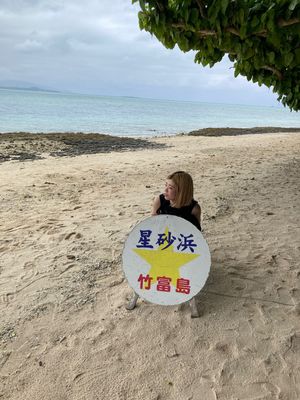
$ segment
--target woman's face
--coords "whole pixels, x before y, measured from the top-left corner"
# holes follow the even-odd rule
[[[164,193],[165,199],[170,201],[174,201],[176,197],[176,187],[173,181],[169,179],[167,179],[165,185]]]

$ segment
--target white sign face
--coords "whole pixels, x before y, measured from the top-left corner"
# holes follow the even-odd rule
[[[182,218],[171,215],[158,215],[146,219],[135,226],[126,240],[123,252],[123,269],[129,284],[139,296],[150,302],[162,305],[173,305],[188,301],[200,291],[206,282],[209,273],[211,261],[209,249],[207,244],[201,233],[194,225]]]

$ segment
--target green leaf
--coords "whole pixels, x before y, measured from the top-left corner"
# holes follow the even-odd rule
[[[254,55],[255,54],[253,49],[248,47],[247,47],[243,53],[242,54],[243,61],[244,59],[245,61],[253,57]]]
[[[250,24],[251,24],[251,28],[255,29],[259,24],[260,22],[259,18],[256,16],[254,16],[254,18],[252,20]]]
[[[192,9],[190,15],[190,19],[191,23],[195,26],[198,26],[199,24],[199,11],[197,9],[193,8]]]
[[[229,0],[222,0],[221,5],[221,10],[223,15],[225,15],[229,2]]]
[[[189,13],[190,15],[189,10],[190,9],[186,8],[184,14],[184,18],[186,23],[187,23],[189,19]]]
[[[294,57],[292,53],[287,53],[285,54],[284,55],[284,64],[287,68],[292,62]]]
[[[239,14],[239,18],[240,24],[243,24],[245,15],[244,10],[242,7],[239,11],[238,16]]]
[[[245,24],[243,24],[240,29],[240,35],[242,39],[245,39],[247,34],[247,25]]]
[[[259,86],[262,86],[263,81],[263,77],[262,76],[258,76],[258,77],[257,81]]]
[[[188,40],[184,37],[183,37],[178,41],[178,45],[180,49],[184,52],[186,52],[190,50],[189,45],[189,44]]]
[[[268,59],[269,63],[273,64],[275,60],[275,53],[271,51],[271,52],[268,53]]]
[[[146,12],[145,1],[143,0],[139,0],[139,2],[141,9],[145,12]]]
[[[295,58],[296,64],[300,65],[300,48],[299,48],[295,50]]]
[[[269,17],[267,23],[267,27],[269,31],[273,33],[276,29],[277,21],[276,22],[274,18],[274,14],[272,11],[270,14],[269,12]]]
[[[208,15],[211,22],[214,23],[217,18],[218,13],[219,11],[219,7],[217,6],[218,2],[218,1],[214,0],[210,5],[209,3],[208,10]]]
[[[288,7],[290,11],[293,11],[298,4],[299,6],[299,0],[293,0],[289,6],[290,7]]]

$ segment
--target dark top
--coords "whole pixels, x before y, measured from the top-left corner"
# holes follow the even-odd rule
[[[199,221],[192,213],[194,206],[199,203],[193,199],[190,205],[179,208],[172,207],[169,200],[166,200],[163,194],[160,194],[159,199],[160,197],[160,206],[158,210],[157,209],[157,214],[166,214],[173,215],[184,218],[185,219],[190,222],[195,226],[201,231],[201,227]]]

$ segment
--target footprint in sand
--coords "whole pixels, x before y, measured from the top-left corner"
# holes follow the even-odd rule
[[[20,277],[20,280],[22,280],[22,282],[26,282],[36,276],[37,272],[37,268],[35,264],[36,263],[30,262],[32,261],[28,261],[23,264],[23,268],[24,274],[23,273]]]
[[[121,379],[119,374],[115,370],[114,373],[110,370],[110,366],[96,366],[92,369],[88,369],[78,373],[73,379],[74,385],[74,391],[78,400],[89,400],[92,398],[96,400],[103,400],[103,393],[105,393],[107,399],[120,400],[125,400],[128,392],[128,382],[126,382],[125,378]],[[114,375],[113,379],[109,378]]]
[[[0,355],[0,369],[4,366],[10,357],[10,356],[12,352],[8,351],[4,352],[3,351]]]
[[[94,346],[100,351],[105,350],[105,352],[110,354],[111,355],[115,354],[114,349],[114,343],[113,343],[111,335],[108,333],[107,335],[105,330],[103,330],[103,331],[97,334],[90,339],[93,345]]]
[[[277,351],[273,353],[270,353],[265,359],[264,357],[263,363],[265,367],[268,376],[269,375],[279,376],[287,370],[287,364],[280,353]]]
[[[0,304],[5,304],[7,305],[12,302],[16,299],[16,293],[10,292],[9,293],[5,293],[0,295]]]
[[[65,241],[66,240],[68,240],[73,236],[75,236],[76,239],[82,238],[82,234],[81,234],[77,232],[73,231],[74,232],[71,232],[64,236]]]
[[[239,357],[239,352],[237,347],[236,344],[233,344],[225,341],[223,342],[217,342],[212,346],[210,350],[212,351],[216,351],[220,354],[223,354],[226,358],[227,359],[235,359]]]
[[[39,226],[36,230],[38,231],[36,232],[42,232],[40,233],[45,234],[52,235],[58,233],[65,225],[61,223],[58,223],[58,220],[48,220],[48,221]]]
[[[300,353],[300,330],[299,332],[295,332],[290,335],[289,338],[290,345],[289,347],[289,351],[293,352],[294,354],[299,355]]]
[[[280,301],[288,304],[292,304],[296,302],[293,302],[293,298],[291,292],[288,288],[281,286],[280,286],[276,288],[277,295]]]

